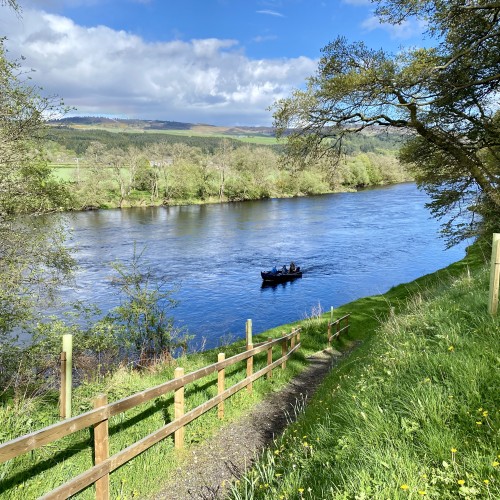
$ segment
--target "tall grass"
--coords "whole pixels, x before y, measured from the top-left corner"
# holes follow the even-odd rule
[[[367,338],[362,349],[329,376],[297,423],[290,426],[276,442],[274,449],[266,451],[254,469],[232,488],[231,498],[331,498],[346,499],[381,498],[500,498],[500,359],[498,347],[500,320],[487,314],[488,272],[486,268],[470,271],[465,268],[458,277],[456,265],[447,278],[427,279],[427,286],[411,296],[402,312],[388,316],[376,334]]]

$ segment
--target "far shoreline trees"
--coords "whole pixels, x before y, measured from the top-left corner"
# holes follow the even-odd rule
[[[50,158],[53,165],[61,165],[67,187],[74,196],[73,209],[186,204],[252,200],[331,193],[412,180],[409,174],[396,159],[396,150],[400,136],[371,131],[350,141],[340,169],[333,171],[327,163],[320,161],[304,169],[296,169],[293,165],[281,162],[279,149],[275,146],[244,143],[235,139],[214,137],[189,137],[187,141],[175,136],[154,134],[114,133],[92,130],[52,129],[48,132]]]

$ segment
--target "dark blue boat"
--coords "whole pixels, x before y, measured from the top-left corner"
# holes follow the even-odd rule
[[[293,280],[297,278],[302,278],[302,273],[301,268],[297,266],[293,272],[283,270],[261,271],[261,276],[263,281],[267,283],[280,283]]]

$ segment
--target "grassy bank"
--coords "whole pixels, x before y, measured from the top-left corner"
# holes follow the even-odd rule
[[[481,264],[481,248],[476,246],[468,258],[439,272],[393,289],[383,296],[366,298],[349,305],[357,321],[353,334],[364,339],[363,345],[327,378],[298,422],[290,427],[232,493],[231,498],[350,498],[500,498],[500,361],[498,347],[500,321],[487,313],[489,275],[487,266]],[[374,333],[378,319],[385,317],[380,326]],[[394,314],[385,315],[394,306]]]
[[[357,341],[364,341],[322,387],[301,421],[288,430],[259,466],[260,474],[251,475],[241,483],[248,491],[233,494],[269,498],[318,498],[336,496],[340,498],[368,497],[393,498],[398,495],[416,494],[418,487],[430,495],[442,487],[441,483],[431,488],[431,481],[448,481],[451,493],[473,485],[482,494],[497,487],[493,464],[500,450],[493,447],[499,405],[491,393],[498,385],[494,371],[494,335],[498,333],[498,325],[487,316],[485,290],[487,278],[481,267],[481,249],[477,246],[470,256],[446,269],[392,289],[386,294],[357,300],[334,311],[336,318],[348,312],[352,313],[350,338],[335,345],[340,351]],[[92,458],[89,433],[84,431],[0,466],[0,494],[10,498],[36,498],[91,466]],[[89,381],[74,390],[74,414],[89,410],[94,396],[106,391],[110,402],[173,378],[174,366],[184,366],[186,373],[216,361],[217,351],[209,351],[178,359],[174,364],[140,372],[124,369],[105,380]],[[111,474],[111,498],[132,498],[157,491],[162,485],[158,478],[166,478],[182,462],[183,456],[173,451],[173,440],[167,439]],[[303,320],[302,349],[287,366],[287,371],[277,370],[273,379],[256,381],[252,396],[243,390],[226,403],[226,422],[240,417],[271,391],[276,391],[307,366],[306,356],[325,347],[328,313]],[[5,402],[0,407],[0,442],[6,441],[58,421],[57,392],[34,398]],[[110,452],[115,453],[160,427],[173,418],[172,396],[168,395],[110,420]],[[191,447],[216,432],[222,425],[213,410],[187,427],[186,441]],[[215,376],[198,384],[192,384],[187,391],[187,408],[191,409],[217,393]],[[244,377],[245,365],[226,374],[227,386]],[[290,324],[256,336],[256,342],[291,330]],[[243,342],[220,348],[228,357],[241,351]],[[470,433],[463,436],[459,425],[472,424]],[[462,363],[478,373],[460,374]],[[469,385],[476,398],[469,402],[465,395]],[[423,317],[423,311],[433,304],[437,311]],[[266,362],[264,353],[255,363],[256,370]],[[93,498],[93,492],[90,488],[78,498]],[[483,467],[481,474],[472,467],[480,463]],[[443,303],[439,302],[446,294],[453,294]],[[423,474],[427,475],[429,486],[423,483]],[[375,333],[381,323],[386,324],[380,332]],[[469,454],[472,465],[464,460]],[[428,429],[428,419],[435,427]]]

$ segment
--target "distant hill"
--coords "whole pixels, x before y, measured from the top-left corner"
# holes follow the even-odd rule
[[[187,132],[191,131],[195,135],[212,135],[247,136],[274,137],[274,129],[271,127],[254,127],[240,126],[236,127],[224,126],[217,126],[206,124],[196,124],[172,121],[154,120],[126,119],[118,119],[103,117],[90,117],[69,117],[56,120],[52,120],[48,122],[49,126],[82,129],[103,129],[111,131],[130,132],[146,132],[171,131]]]

